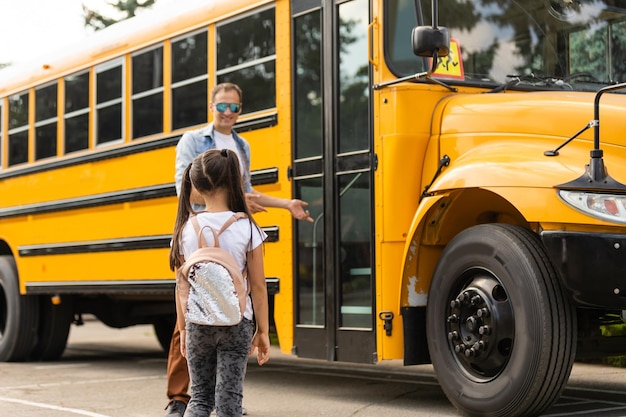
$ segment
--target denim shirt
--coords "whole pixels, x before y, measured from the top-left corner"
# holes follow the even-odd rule
[[[216,147],[215,141],[213,137],[214,127],[212,123],[201,129],[185,132],[180,139],[176,148],[175,171],[175,182],[177,195],[180,195],[181,184],[184,171],[187,167],[199,155],[205,151]],[[241,164],[244,166],[243,178],[244,182],[244,190],[247,194],[253,192],[250,175],[250,147],[246,140],[241,137],[233,130],[232,135],[241,155],[244,159]]]

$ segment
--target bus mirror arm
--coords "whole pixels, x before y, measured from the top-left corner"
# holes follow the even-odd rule
[[[432,65],[429,71],[416,73],[415,74],[403,77],[393,80],[372,85],[374,90],[378,90],[388,86],[397,84],[402,82],[409,81],[416,81],[423,78],[428,80],[433,83],[437,84],[444,87],[453,92],[457,92],[459,90],[457,88],[450,86],[443,82],[439,80],[431,78],[430,75],[434,73],[437,67],[438,63],[438,50],[433,51]]]
[[[593,120],[588,123],[588,124],[567,140],[556,148],[552,150],[548,150],[544,152],[544,155],[550,157],[559,155],[559,150],[561,149],[581,134],[590,128],[594,126],[597,121]]]
[[[589,164],[585,166],[585,172],[578,178],[565,184],[556,185],[555,188],[566,190],[586,190],[593,191],[598,190],[623,193],[626,192],[626,185],[622,184],[610,177],[604,163],[603,156],[603,151],[600,147],[600,134],[599,107],[600,98],[603,93],[624,89],[626,88],[626,83],[622,83],[600,89],[596,94],[594,102],[594,120],[590,121],[587,125],[555,150],[543,152],[547,156],[554,156],[558,155],[558,150],[570,142],[579,135],[590,127],[594,127],[594,147],[590,152],[590,160]]]
[[[427,77],[431,72],[422,72],[400,78],[382,83],[374,84],[372,89],[376,90],[392,85],[407,81],[419,80],[419,79]]]

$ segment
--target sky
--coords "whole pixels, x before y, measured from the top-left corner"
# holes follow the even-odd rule
[[[115,17],[115,9],[111,9],[107,4],[113,0],[0,0],[0,63],[11,63],[15,64],[28,61],[32,58],[39,55],[57,50],[62,50],[64,45],[70,45],[90,36],[93,30],[84,27],[84,23],[82,15],[82,4],[109,16]],[[157,0],[155,7],[174,0]]]

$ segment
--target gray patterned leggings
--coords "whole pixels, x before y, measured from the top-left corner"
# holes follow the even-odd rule
[[[240,323],[234,326],[211,326],[186,323],[186,330],[187,359],[191,384],[190,391],[191,398],[183,417],[209,417],[214,408],[218,417],[242,417],[242,398],[243,384],[249,351],[254,331],[254,323],[250,320],[244,318]]]

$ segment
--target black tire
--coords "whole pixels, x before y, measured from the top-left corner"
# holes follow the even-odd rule
[[[62,356],[67,344],[70,328],[73,317],[73,309],[71,297],[63,297],[60,304],[53,304],[50,296],[41,296],[39,302],[39,309],[40,313],[38,335],[37,342],[31,354],[31,359],[38,361],[53,361],[57,360]]]
[[[15,361],[22,361],[28,358],[34,347],[37,335],[37,329],[39,314],[37,297],[20,295],[15,261],[12,256],[0,256],[0,361],[4,362]]]
[[[154,330],[159,343],[165,352],[168,354],[176,320],[175,314],[170,316],[162,316],[157,319],[153,323]]]
[[[569,377],[575,355],[576,329],[575,309],[564,290],[537,236],[526,229],[509,225],[492,224],[472,227],[457,235],[444,250],[435,270],[428,299],[427,314],[427,328],[429,351],[440,385],[448,398],[464,415],[500,417],[537,416],[552,405],[559,397]]]

